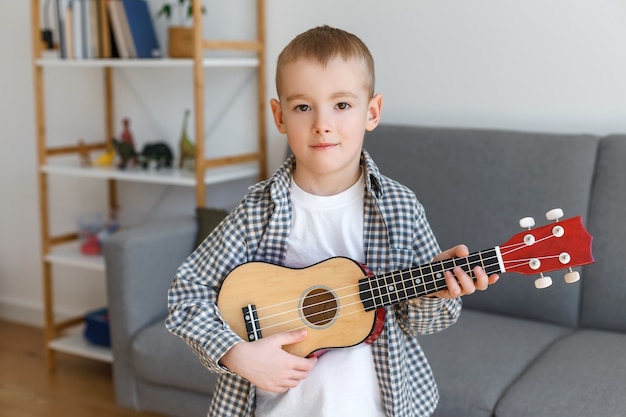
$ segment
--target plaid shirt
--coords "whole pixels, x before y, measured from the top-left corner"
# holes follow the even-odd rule
[[[245,262],[260,261],[283,265],[291,222],[290,181],[296,164],[292,155],[269,179],[252,187],[244,199],[179,268],[168,294],[169,315],[165,324],[171,332],[184,339],[208,369],[220,375],[208,416],[254,416],[255,387],[218,363],[223,355],[242,339],[224,322],[216,305],[219,288],[223,280],[232,269]],[[430,416],[435,409],[438,399],[438,391],[428,362],[418,342],[417,335],[440,331],[456,321],[461,311],[461,299],[418,298],[388,308],[384,330],[371,348],[386,416],[403,417]],[[424,209],[408,188],[382,175],[368,154],[364,150],[360,159],[366,175],[366,188],[364,198],[364,243],[366,264],[376,275],[429,262],[440,250],[425,216]]]

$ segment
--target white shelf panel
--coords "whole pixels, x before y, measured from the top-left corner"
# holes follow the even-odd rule
[[[99,271],[105,271],[105,266],[104,257],[101,255],[86,255],[81,253],[78,241],[65,244],[53,246],[51,253],[44,257],[46,261],[53,264],[77,267]]]
[[[41,167],[42,172],[49,174],[87,178],[106,179],[113,179],[123,181],[194,187],[196,183],[194,172],[172,168],[163,168],[159,170],[151,169],[145,170],[138,168],[119,169],[115,167],[84,167],[48,164]],[[205,174],[205,185],[215,184],[258,176],[258,163],[252,163],[240,164],[208,169]]]
[[[107,347],[92,344],[86,341],[83,336],[84,326],[81,326],[64,332],[64,335],[48,343],[48,347],[53,350],[105,362],[112,363],[113,361],[113,354],[111,349]]]
[[[144,68],[193,67],[193,59],[172,59],[168,58],[158,59],[69,59],[51,58],[49,57],[36,60],[37,65],[43,67],[89,67],[102,68],[106,67],[125,68],[139,67]],[[203,67],[208,68],[255,68],[259,66],[259,59],[255,57],[234,57],[230,58],[214,57],[208,57],[203,59]]]

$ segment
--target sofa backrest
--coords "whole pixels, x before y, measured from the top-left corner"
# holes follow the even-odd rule
[[[437,128],[381,125],[375,131],[367,133],[364,146],[384,174],[410,187],[424,206],[429,220],[442,248],[446,249],[460,243],[466,243],[472,251],[491,248],[504,242],[520,231],[518,222],[521,217],[533,216],[538,226],[546,224],[545,211],[558,207],[564,210],[566,218],[581,215],[586,223],[598,137],[587,135],[564,135],[491,130]],[[499,282],[487,291],[464,298],[464,305],[469,308],[572,326],[578,322],[581,283],[568,285],[562,281],[563,272],[557,271],[550,274],[554,282],[552,287],[537,291],[533,285],[535,276],[504,274]]]
[[[599,146],[596,174],[594,181],[593,194],[588,223],[588,229],[594,237],[593,244],[595,263],[584,268],[584,273],[581,315],[581,325],[585,327],[626,332],[626,275],[621,261],[626,259],[624,248],[626,236],[626,135],[614,135],[602,139]]]

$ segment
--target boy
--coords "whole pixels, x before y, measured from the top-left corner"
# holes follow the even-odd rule
[[[287,353],[282,347],[305,340],[306,329],[271,335],[252,342],[241,340],[223,320],[216,304],[221,283],[232,269],[245,262],[262,261],[294,268],[302,268],[335,256],[345,256],[366,264],[377,273],[396,270],[436,260],[468,255],[467,247],[461,245],[441,253],[424,214],[424,210],[410,190],[381,174],[362,146],[364,134],[377,126],[381,116],[382,96],[374,93],[374,63],[368,49],[355,35],[326,26],[312,29],[296,37],[279,56],[276,77],[278,97],[270,102],[277,130],[286,135],[293,154],[269,179],[256,185],[239,205],[180,267],[169,293],[168,329],[185,340],[208,369],[221,374],[208,416],[397,416],[410,417],[431,415],[437,403],[438,393],[430,368],[417,340],[417,335],[442,330],[456,321],[460,313],[462,295],[485,289],[497,280],[497,275],[488,277],[480,268],[474,269],[475,281],[458,267],[444,274],[448,289],[388,307],[382,334],[374,343],[330,351],[318,358],[304,358]]]

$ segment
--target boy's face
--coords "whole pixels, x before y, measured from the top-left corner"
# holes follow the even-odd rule
[[[279,101],[272,99],[271,105],[276,125],[280,132],[286,134],[291,148],[297,160],[295,179],[299,186],[310,192],[327,195],[342,191],[353,184],[360,174],[359,161],[365,130],[372,130],[379,124],[382,98],[379,94],[370,98],[366,84],[365,64],[353,59],[346,61],[339,56],[332,59],[324,66],[307,59],[300,59],[284,66],[281,72],[280,93]]]

